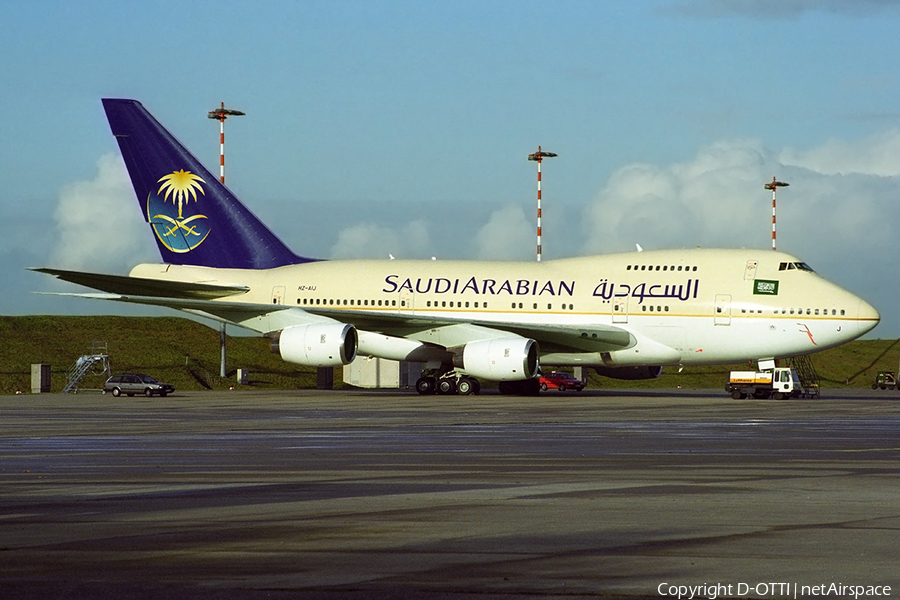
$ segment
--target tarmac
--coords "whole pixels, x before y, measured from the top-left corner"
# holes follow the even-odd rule
[[[421,396],[407,391],[250,391],[177,393],[166,398],[115,398],[96,394],[0,396],[0,595],[5,599],[206,598],[417,599],[680,598],[900,598],[900,391],[828,391],[817,400],[733,400],[720,390],[588,390],[520,398],[487,393],[477,396]]]

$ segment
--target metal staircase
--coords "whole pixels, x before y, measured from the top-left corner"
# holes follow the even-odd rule
[[[67,382],[63,392],[67,393],[71,392],[76,393],[81,389],[100,390],[103,386],[96,388],[80,388],[79,384],[87,375],[101,376],[103,383],[111,374],[107,343],[102,341],[93,341],[89,353],[85,354],[78,358],[72,366],[68,369],[66,377]]]
[[[820,398],[819,377],[809,355],[788,358],[789,366],[797,371],[803,391],[801,397],[812,398]]]

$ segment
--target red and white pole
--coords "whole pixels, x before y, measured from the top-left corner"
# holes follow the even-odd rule
[[[225,180],[225,158],[224,147],[225,143],[224,128],[225,116],[219,119],[220,123],[220,182],[224,184]],[[222,103],[222,108],[224,108],[224,103]]]
[[[224,185],[225,179],[225,159],[224,146],[225,142],[224,129],[224,123],[228,116],[241,116],[246,114],[240,111],[231,109],[226,109],[222,101],[219,108],[208,112],[208,118],[220,121],[220,180]]]
[[[772,250],[776,251],[776,191],[777,187],[786,187],[790,184],[778,181],[773,177],[772,182],[765,184],[765,188],[772,191]]]
[[[542,234],[541,229],[541,219],[542,215],[541,198],[541,160],[537,160],[537,165],[537,262],[541,261],[542,248],[541,237]],[[540,145],[538,148],[538,152],[540,152]]]
[[[529,155],[528,160],[537,161],[537,261],[540,262],[542,253],[542,228],[541,224],[542,216],[541,179],[541,165],[543,158],[556,157],[556,153],[543,152],[539,144],[537,152]]]

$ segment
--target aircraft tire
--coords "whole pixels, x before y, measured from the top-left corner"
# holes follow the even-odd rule
[[[457,392],[461,395],[472,395],[476,393],[477,385],[477,381],[471,378],[464,377],[458,381],[457,386]]]
[[[438,393],[442,395],[451,395],[457,393],[457,386],[455,380],[451,379],[442,379],[438,381],[437,386]]]
[[[417,380],[416,385],[416,390],[420,395],[434,394],[436,390],[436,383],[434,378],[426,377],[422,377]]]

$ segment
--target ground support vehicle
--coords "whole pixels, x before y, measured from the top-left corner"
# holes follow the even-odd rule
[[[887,389],[894,390],[897,385],[895,374],[893,371],[880,371],[876,376],[871,389]]]
[[[759,372],[753,371],[732,371],[725,389],[735,399],[742,399],[751,396],[758,399],[772,398],[781,399],[799,396],[804,392],[796,369],[783,367],[777,367],[773,370]]]

